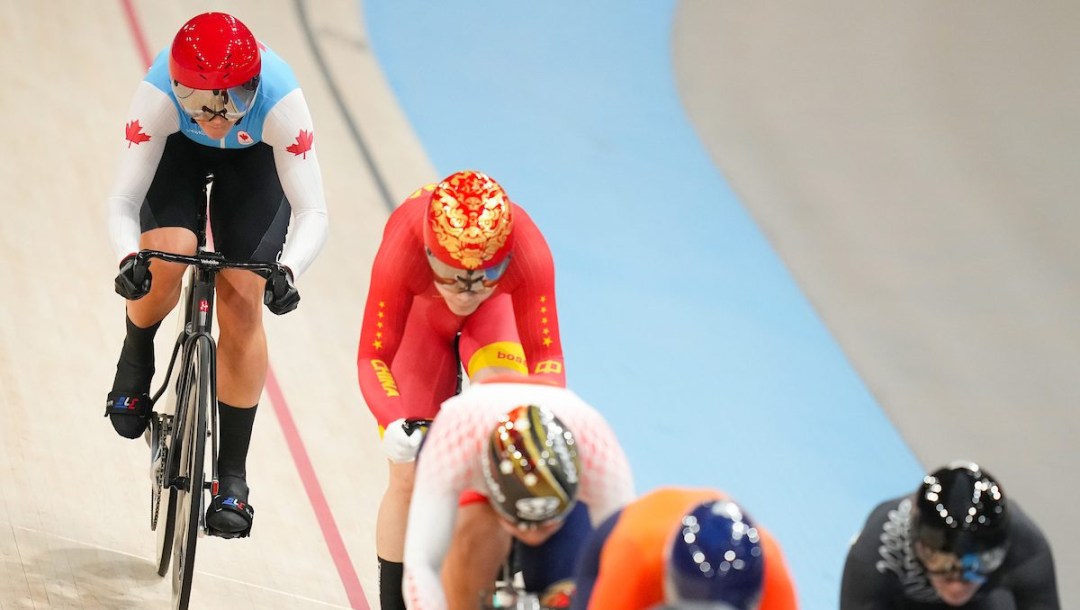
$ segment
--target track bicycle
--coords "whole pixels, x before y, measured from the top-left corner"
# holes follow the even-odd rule
[[[229,261],[221,254],[207,249],[205,206],[198,217],[197,252],[194,256],[144,249],[136,254],[139,264],[148,264],[151,259],[187,265],[178,319],[179,328],[163,383],[151,399],[153,410],[146,436],[151,452],[151,482],[150,525],[156,536],[155,559],[158,575],[164,577],[172,564],[173,608],[187,609],[190,598],[197,538],[209,533],[205,520],[206,508],[218,490],[217,460],[218,450],[216,341],[212,335],[217,274],[226,269],[249,270],[269,279],[286,275],[286,269],[278,263]],[[168,388],[177,364],[179,368],[174,390],[163,402],[159,400]],[[207,189],[212,184],[213,174],[207,174]]]

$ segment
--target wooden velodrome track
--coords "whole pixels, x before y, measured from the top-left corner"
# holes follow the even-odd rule
[[[1076,9],[1061,1],[1032,16],[998,1],[973,22],[970,9],[930,10],[927,2],[872,14],[839,2],[779,12],[749,2],[683,2],[673,40],[680,87],[692,119],[720,166],[923,463],[930,466],[960,455],[987,455],[986,444],[996,444],[994,469],[1052,535],[1066,599],[1078,599],[1076,586],[1063,578],[1078,569],[1078,533],[1069,520],[1078,501],[1075,439],[1080,347],[1074,205],[1077,80],[1047,58],[1076,56]],[[368,269],[393,198],[436,176],[368,49],[356,1],[328,0],[306,4],[321,57],[351,116],[363,118],[359,148],[300,25],[296,3],[284,0],[174,3],[73,0],[56,3],[0,1],[0,111],[5,115],[4,220],[0,225],[0,285],[7,289],[0,318],[0,608],[137,608],[166,606],[170,586],[153,572],[145,444],[118,439],[100,414],[122,337],[122,303],[110,288],[115,265],[104,231],[105,206],[128,102],[146,62],[190,15],[213,8],[234,12],[294,66],[312,110],[332,221],[329,244],[299,286],[308,306],[280,319],[267,315],[272,374],[256,426],[249,467],[259,517],[251,540],[201,540],[193,608],[318,608],[375,606],[374,515],[385,478],[373,420],[361,406],[353,363]],[[856,41],[879,50],[856,57],[839,51]],[[740,58],[699,70],[702,55]],[[1057,487],[1062,475],[1074,482],[1071,490]],[[869,210],[867,200],[889,202]]]

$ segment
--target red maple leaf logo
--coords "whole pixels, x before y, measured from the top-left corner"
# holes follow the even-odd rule
[[[313,132],[309,132],[305,130],[300,130],[295,143],[286,147],[287,151],[292,153],[297,156],[302,155],[305,160],[306,158],[306,153],[312,149],[313,141],[314,137]]]
[[[125,130],[125,139],[129,142],[128,147],[129,149],[132,144],[139,144],[150,140],[151,136],[142,132],[142,128],[138,120],[134,120],[127,123]]]

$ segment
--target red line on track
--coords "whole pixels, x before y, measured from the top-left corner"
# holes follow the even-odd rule
[[[131,0],[120,0],[133,37],[136,48],[145,66],[149,67],[152,61],[152,57],[148,48],[146,38],[136,14]]]
[[[292,458],[299,474],[332,559],[338,572],[351,606],[354,610],[370,610],[369,606],[350,557],[293,418],[289,407],[272,367],[268,367],[266,390],[275,414],[284,434]],[[144,63],[148,68],[152,60],[145,36],[131,0],[120,0],[138,52]]]
[[[272,368],[268,368],[266,390],[275,413],[283,431],[294,462],[300,475],[331,555],[347,594],[352,608],[360,610],[369,610],[368,604],[351,560],[296,426]]]

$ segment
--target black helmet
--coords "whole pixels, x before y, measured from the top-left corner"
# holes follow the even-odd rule
[[[995,479],[976,464],[967,462],[957,462],[933,472],[925,477],[916,495],[912,512],[911,531],[917,557],[929,574],[954,574],[967,581],[982,582],[1003,564],[1008,547],[1008,532],[1009,514],[1004,492]]]

